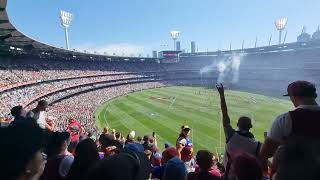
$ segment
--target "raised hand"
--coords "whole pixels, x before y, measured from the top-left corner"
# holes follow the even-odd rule
[[[221,84],[216,84],[216,87],[220,95],[223,95],[224,93],[224,86],[220,83]]]

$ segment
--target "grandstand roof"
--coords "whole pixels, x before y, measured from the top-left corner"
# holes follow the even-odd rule
[[[81,59],[90,59],[113,60],[156,60],[152,58],[140,57],[133,57],[111,56],[107,56],[103,55],[93,54],[82,52],[72,51],[65,49],[42,43],[25,35],[18,30],[10,21],[6,10],[7,4],[7,0],[0,0],[0,55],[19,55],[23,54],[28,55],[35,55],[43,57],[47,57],[51,56],[54,57],[58,57],[70,59],[74,58]]]

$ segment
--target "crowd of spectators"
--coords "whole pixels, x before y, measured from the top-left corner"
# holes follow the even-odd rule
[[[159,71],[163,70],[159,64],[150,62],[135,62],[113,61],[112,62],[106,61],[87,61],[71,60],[67,61],[63,60],[29,59],[2,59],[0,67],[0,88],[4,86],[21,82],[32,81],[34,80],[37,81],[51,80],[60,78],[71,77],[75,77],[87,75],[110,74],[132,72]]]
[[[68,87],[91,83],[99,81],[121,80],[122,79],[131,78],[135,77],[136,78],[143,77],[140,75],[130,75],[122,74],[124,75],[105,76],[97,77],[81,78],[68,80],[64,80],[47,83],[41,83],[34,85],[18,88],[20,89],[15,89],[7,91],[1,93],[0,102],[0,117],[4,117],[8,114],[9,114],[7,110],[11,107],[18,104],[24,105],[24,103],[33,98],[45,93],[63,88],[68,88]]]
[[[239,117],[236,130],[231,125],[223,85],[217,85],[217,89],[220,95],[223,126],[226,138],[226,144],[224,160],[220,160],[217,155],[207,150],[200,150],[194,154],[192,139],[188,136],[192,130],[188,125],[182,125],[174,147],[166,144],[163,150],[157,142],[157,137],[156,133],[146,135],[142,138],[136,138],[134,128],[128,135],[123,135],[117,130],[104,127],[103,132],[93,132],[95,127],[81,120],[81,115],[76,118],[63,118],[64,114],[74,116],[85,114],[83,118],[93,118],[92,113],[101,102],[132,91],[157,87],[163,85],[156,83],[148,83],[108,88],[105,92],[99,90],[86,93],[76,97],[61,101],[48,108],[48,102],[44,100],[39,101],[36,107],[28,112],[23,107],[19,106],[12,108],[11,112],[15,119],[8,127],[0,129],[0,160],[0,179],[13,180],[83,180],[98,180],[102,179],[119,180],[144,180],[148,179],[179,180],[264,180],[272,179],[277,180],[315,180],[320,179],[320,157],[319,126],[320,108],[316,101],[317,94],[315,86],[311,83],[306,81],[296,81],[289,85],[287,91],[295,109],[277,117],[263,143],[258,142],[250,130],[254,128],[249,117]],[[59,115],[54,119],[49,117],[50,113]],[[67,106],[74,107],[66,110]],[[93,123],[94,119],[88,121]]]

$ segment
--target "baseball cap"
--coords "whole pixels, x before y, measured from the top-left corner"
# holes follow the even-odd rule
[[[287,94],[283,96],[296,96],[307,97],[311,97],[316,98],[317,96],[315,85],[307,81],[295,81],[288,85],[287,92]]]
[[[191,128],[187,125],[183,125],[181,128],[182,130],[189,129],[190,131]]]

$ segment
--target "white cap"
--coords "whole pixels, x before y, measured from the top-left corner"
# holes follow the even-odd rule
[[[135,131],[131,131],[129,134],[130,137],[133,138],[135,137]]]

